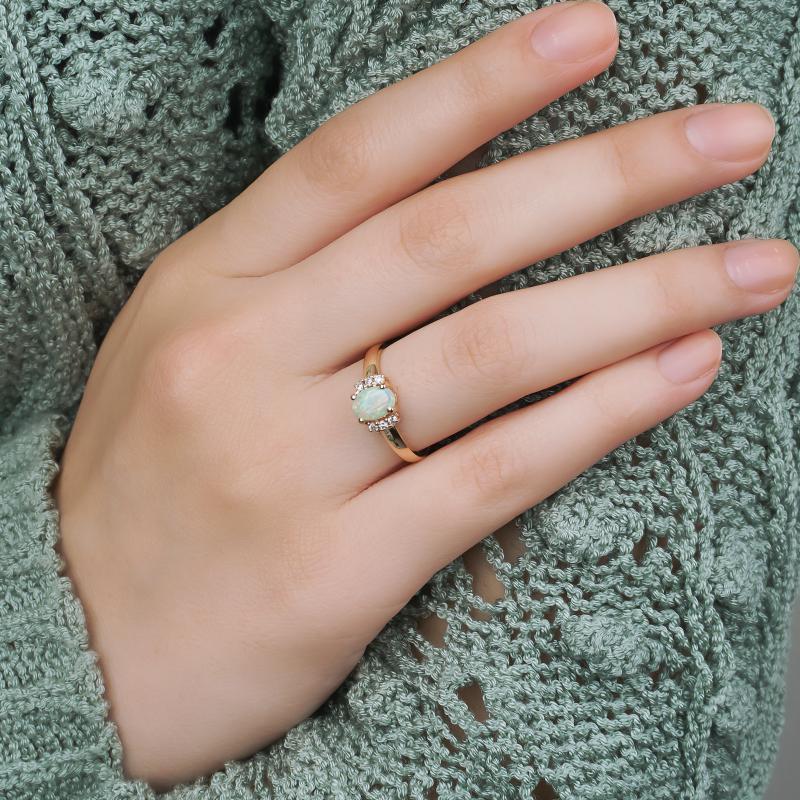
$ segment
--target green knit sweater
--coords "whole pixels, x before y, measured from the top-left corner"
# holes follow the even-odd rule
[[[659,426],[629,441],[519,520],[526,552],[508,561],[494,536],[481,544],[506,593],[492,603],[477,594],[461,558],[440,572],[376,638],[357,667],[324,706],[266,750],[168,794],[169,800],[359,798],[594,800],[750,800],[761,796],[774,759],[782,720],[787,623],[798,582],[800,435],[800,291],[778,309],[718,327],[725,350],[719,377],[703,397]],[[49,489],[96,350],[115,315],[157,251],[235,196],[270,163],[330,116],[370,93],[430,65],[540,3],[527,0],[0,0],[0,797],[15,800],[153,799],[152,789],[121,774],[121,746],[105,705],[102,671],[87,635],[83,611],[57,555],[58,517]],[[757,100],[771,109],[779,129],[769,161],[755,176],[649,215],[504,279],[505,290],[566,277],[664,250],[750,236],[800,238],[800,0],[609,0],[621,27],[620,51],[610,70],[494,140],[482,164],[652,113],[705,101]],[[427,641],[416,629],[416,618],[433,612],[447,622],[443,648]],[[462,698],[477,683],[488,716],[479,722]]]

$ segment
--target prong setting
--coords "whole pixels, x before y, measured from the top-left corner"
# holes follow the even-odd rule
[[[375,432],[385,431],[399,423],[399,417],[396,411],[396,405],[397,395],[395,390],[388,382],[383,374],[378,373],[364,376],[354,387],[355,391],[351,396],[353,403],[353,409],[360,424],[366,424],[368,430]],[[368,390],[384,390],[380,394],[384,399],[388,398],[389,402],[382,408],[378,405],[380,416],[374,419],[367,419],[356,411],[359,395]]]

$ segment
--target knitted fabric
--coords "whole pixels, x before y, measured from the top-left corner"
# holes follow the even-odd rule
[[[725,347],[719,376],[699,401],[626,443],[518,520],[523,554],[512,559],[493,535],[480,545],[501,586],[498,596],[482,597],[463,558],[439,572],[381,632],[347,680],[321,708],[266,750],[165,795],[171,800],[360,798],[602,800],[621,798],[722,800],[759,798],[768,779],[782,722],[787,625],[798,582],[800,423],[800,290],[770,313],[717,326]],[[0,0],[0,797],[12,800],[153,799],[150,787],[122,776],[120,743],[105,702],[102,673],[87,635],[83,611],[58,555],[58,516],[49,490],[97,345],[157,251],[235,196],[264,168],[329,117],[363,97],[434,63],[539,4],[524,0]],[[504,279],[504,291],[559,279],[665,250],[745,237],[800,237],[800,41],[798,0],[608,0],[620,23],[620,50],[609,70],[492,141],[483,165],[547,144],[664,110],[707,101],[757,100],[772,110],[779,128],[769,162],[754,176],[648,215]],[[430,613],[442,618],[442,641],[429,642],[415,622]]]

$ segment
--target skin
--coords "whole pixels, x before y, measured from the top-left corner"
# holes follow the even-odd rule
[[[599,2],[555,6],[521,17],[430,68],[378,92],[335,116],[277,161],[237,198],[160,253],[125,304],[100,348],[54,484],[65,566],[85,609],[93,648],[99,655],[112,717],[120,729],[126,773],[161,788],[202,775],[264,747],[317,708],[353,669],[370,641],[432,575],[462,553],[488,596],[495,590],[473,546],[619,446],[697,399],[713,381],[721,355],[720,339],[709,326],[775,308],[791,291],[799,256],[788,241],[761,242],[763,280],[757,292],[735,285],[723,265],[736,242],[676,251],[487,299],[435,322],[426,321],[472,290],[640,215],[758,170],[768,153],[774,128],[765,110],[752,104],[680,109],[520,155],[493,166],[430,184],[488,140],[609,66],[618,44],[613,14]],[[486,423],[416,464],[405,465],[378,435],[355,422],[349,400],[369,345],[400,336],[383,354],[382,369],[398,389],[401,430],[412,448],[423,448],[537,389],[578,377],[566,390]],[[594,40],[594,52],[554,61],[531,48],[532,33],[559,14]],[[677,382],[660,371],[669,343],[672,363],[686,369],[693,351],[699,377]],[[702,131],[686,120],[699,113],[717,115]],[[700,140],[717,148],[716,158],[693,147]]]

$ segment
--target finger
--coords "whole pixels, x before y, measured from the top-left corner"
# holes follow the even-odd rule
[[[783,240],[748,240],[672,252],[489,298],[419,329],[385,348],[380,367],[398,394],[399,430],[410,448],[420,450],[460,430],[524,396],[623,359],[659,343],[736,318],[763,312],[781,303],[792,287],[800,258],[795,247]],[[360,361],[314,387],[319,393],[313,401],[318,408],[342,407],[342,424],[331,425],[326,436],[338,458],[347,453],[347,469],[338,471],[344,488],[367,485],[397,467],[398,457],[377,434],[346,422],[344,406],[353,386],[363,374]]]
[[[371,343],[389,339],[419,324],[461,297],[503,275],[556,254],[635,217],[747,175],[764,163],[775,128],[767,110],[753,103],[683,109],[667,112],[510,158],[504,162],[438,183],[372,218],[290,270],[289,290],[309,317],[300,316],[298,324],[305,327],[312,316],[317,342],[310,341],[308,370],[326,369],[352,362]]]
[[[182,239],[179,247],[192,246],[195,258],[215,271],[239,275],[260,275],[290,266],[382,209],[418,190],[480,145],[605,69],[613,58],[617,43],[614,14],[599,2],[551,6],[516,19],[438,63],[377,92],[332,117],[273,164],[240,195]]]
[[[359,587],[357,602],[377,610],[400,608],[433,574],[505,522],[549,496],[621,443],[648,429],[699,397],[713,381],[721,352],[720,338],[708,329],[646,351],[589,374],[541,402],[490,421],[418,463],[407,466],[362,491],[341,509],[348,536],[343,543],[341,584]]]

